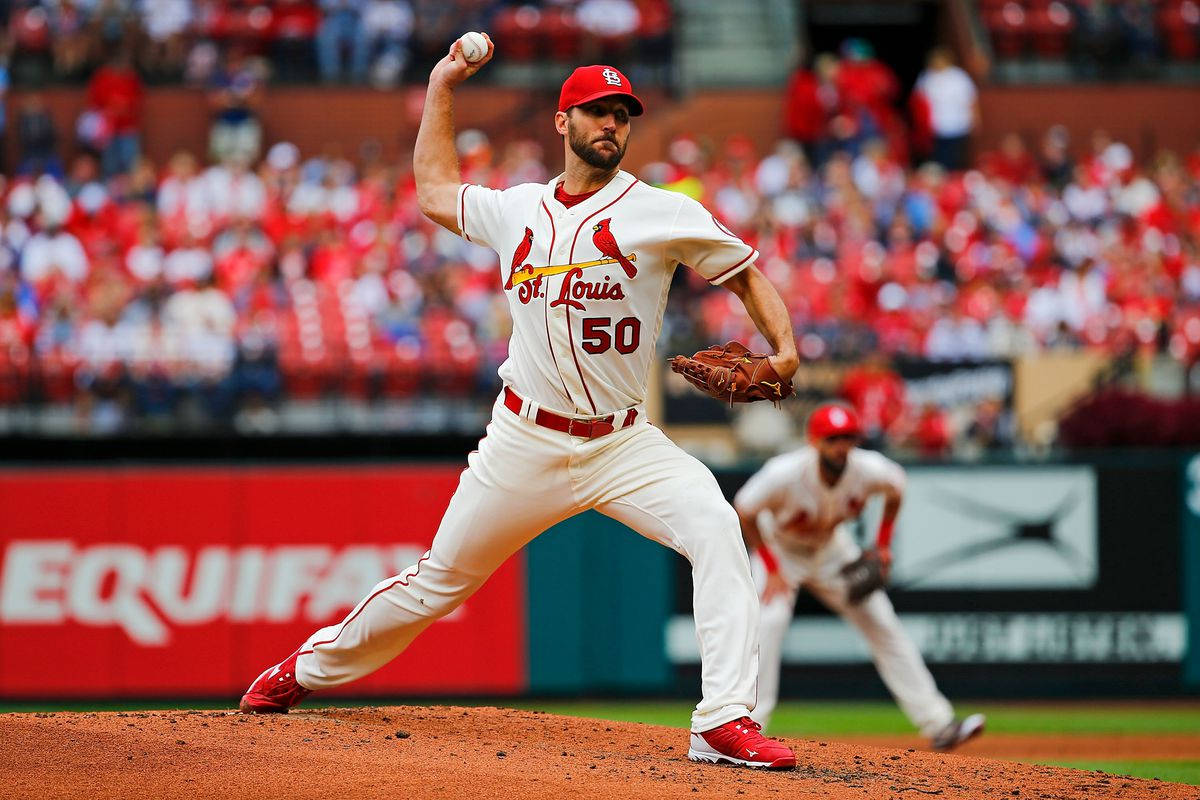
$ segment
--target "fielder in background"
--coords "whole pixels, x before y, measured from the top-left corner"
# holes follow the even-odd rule
[[[548,527],[592,508],[687,557],[693,566],[694,605],[702,662],[702,699],[691,716],[690,759],[766,768],[794,768],[792,749],[763,735],[749,715],[756,699],[758,603],[735,513],[709,470],[646,420],[646,387],[673,272],[682,264],[735,293],[774,351],[742,382],[728,366],[696,379],[724,395],[728,386],[749,399],[745,384],[767,375],[774,393],[755,390],[756,399],[786,397],[798,360],[787,310],[777,292],[755,266],[756,250],[721,226],[702,205],[680,194],[648,186],[619,168],[634,118],[644,111],[626,76],[605,64],[577,68],[562,86],[554,123],[564,142],[565,172],[546,184],[524,184],[501,190],[463,183],[456,156],[452,106],[454,89],[486,63],[493,49],[485,37],[486,56],[455,43],[432,71],[414,153],[414,175],[421,209],[432,221],[500,254],[499,278],[514,322],[508,358],[498,371],[504,385],[478,450],[471,455],[428,552],[412,568],[379,584],[342,622],[316,631],[292,656],[260,675],[240,702],[247,712],[284,712],[312,691],[344,685],[387,664],[430,624],[457,608],[511,555]],[[396,508],[396,526],[404,526],[405,508]],[[739,364],[755,361],[736,347]]]
[[[936,750],[949,750],[983,731],[985,719],[980,713],[958,720],[949,701],[940,693],[919,652],[906,633],[883,589],[888,577],[892,531],[903,497],[906,476],[901,466],[877,452],[857,447],[863,433],[855,411],[838,404],[826,404],[813,411],[808,423],[809,446],[772,458],[743,486],[734,499],[760,593],[760,653],[759,696],[752,717],[765,728],[777,703],[783,643],[791,622],[799,590],[803,586],[829,608],[858,629],[866,639],[879,674],[904,713]],[[860,515],[869,499],[878,493],[884,497],[884,513],[874,548],[863,551],[854,541],[846,523]]]

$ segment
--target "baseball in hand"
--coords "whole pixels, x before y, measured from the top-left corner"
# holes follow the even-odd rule
[[[488,51],[488,46],[487,41],[482,33],[476,32],[469,32],[460,37],[459,42],[461,51],[465,60],[469,63],[474,63],[479,61],[485,57]]]

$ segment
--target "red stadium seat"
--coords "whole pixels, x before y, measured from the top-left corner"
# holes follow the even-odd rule
[[[503,9],[496,14],[492,25],[498,40],[504,43],[503,56],[513,61],[533,61],[538,57],[544,37],[543,13],[531,4]]]
[[[1035,51],[1040,56],[1046,58],[1059,58],[1064,57],[1068,49],[1070,35],[1075,26],[1075,21],[1066,5],[1061,2],[1053,0],[1042,7],[1031,11],[1029,15],[1029,26]]]
[[[71,402],[76,394],[75,374],[79,365],[76,359],[54,352],[42,355],[38,360],[37,369],[37,378],[41,394],[50,402],[59,404]]]
[[[552,8],[545,11],[543,15],[543,28],[547,37],[547,46],[550,58],[561,61],[572,61],[578,56],[581,49],[582,39],[582,33],[575,19],[573,12],[566,9]]]
[[[1010,59],[1021,56],[1027,48],[1029,33],[1029,22],[1028,15],[1023,7],[1013,0],[1008,0],[998,11],[985,17],[985,23],[990,32],[996,54],[1000,58]]]
[[[1171,0],[1164,4],[1159,13],[1158,24],[1164,40],[1167,53],[1172,59],[1184,61],[1196,60],[1200,53],[1200,3],[1195,0]]]
[[[383,355],[382,367],[383,371],[382,391],[385,396],[395,398],[412,397],[421,387],[421,362],[418,354],[402,346],[389,348]]]

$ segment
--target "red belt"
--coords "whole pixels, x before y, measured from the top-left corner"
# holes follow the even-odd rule
[[[622,429],[631,426],[637,417],[637,408],[631,408],[623,413],[624,421],[618,426],[613,423],[618,414],[611,414],[605,417],[589,419],[580,419],[569,417],[539,408],[533,420],[538,425],[581,438],[591,439],[606,435],[618,429]],[[521,416],[524,400],[506,385],[504,391],[504,405],[515,414]]]

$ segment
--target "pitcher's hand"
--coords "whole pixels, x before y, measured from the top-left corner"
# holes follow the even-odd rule
[[[488,34],[484,33],[484,37],[487,41],[488,49],[483,58],[475,62],[468,62],[462,54],[460,42],[456,39],[450,47],[446,56],[441,59],[433,68],[430,75],[430,84],[439,83],[449,88],[454,88],[481,69],[484,65],[490,61],[494,53],[494,45]]]

